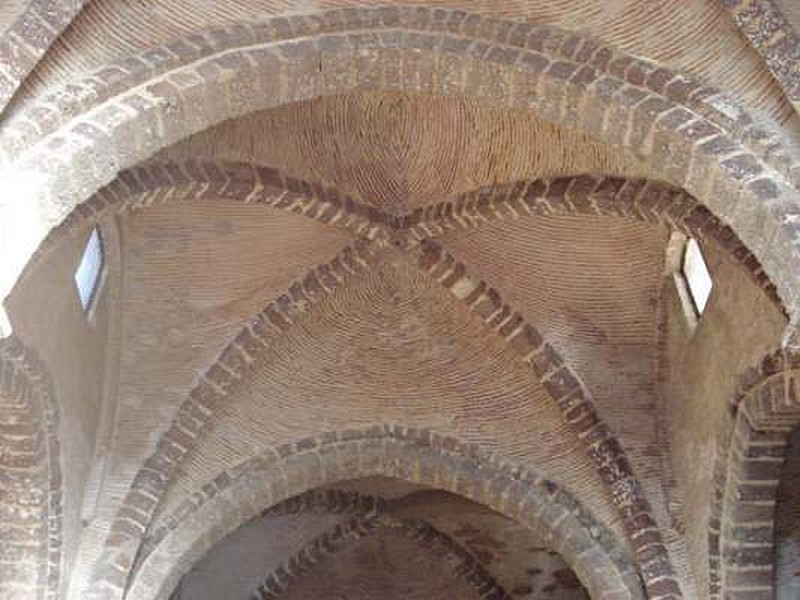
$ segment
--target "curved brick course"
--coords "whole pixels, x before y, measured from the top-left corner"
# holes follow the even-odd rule
[[[61,573],[61,477],[57,406],[52,395],[52,385],[43,364],[15,337],[0,341],[0,407],[3,417],[0,423],[0,476],[2,491],[0,495],[0,597],[58,598]]]
[[[454,200],[418,209],[402,218],[402,227],[418,240],[440,236],[450,231],[469,230],[491,221],[533,216],[575,214],[622,217],[668,227],[680,231],[705,243],[713,244],[743,267],[757,286],[763,289],[766,295],[785,312],[774,285],[762,268],[758,260],[741,241],[733,230],[688,193],[663,183],[649,180],[591,176],[581,176],[529,181],[517,181],[487,187],[464,194]]]
[[[478,561],[475,557],[449,536],[443,533],[424,520],[401,518],[384,511],[371,511],[361,514],[354,508],[347,512],[356,514],[317,537],[284,562],[280,567],[265,576],[262,583],[251,594],[252,600],[275,600],[298,578],[312,569],[320,562],[359,540],[387,529],[397,532],[419,545],[421,549],[439,560],[452,575],[461,580],[475,591],[476,597],[482,600],[511,600],[511,596]],[[379,500],[364,498],[358,504],[380,505]]]
[[[53,132],[76,115],[89,110],[119,93],[184,64],[243,46],[271,43],[330,33],[373,31],[390,28],[424,32],[454,34],[493,44],[541,52],[551,59],[574,62],[573,72],[578,67],[615,77],[622,82],[654,92],[678,103],[684,103],[725,130],[737,131],[762,157],[773,161],[778,166],[797,161],[800,156],[784,145],[776,133],[762,123],[758,123],[721,90],[705,84],[699,79],[639,57],[632,56],[588,36],[543,25],[508,21],[446,8],[383,6],[385,7],[343,8],[308,14],[282,16],[257,24],[242,23],[203,31],[142,51],[101,68],[82,81],[70,84],[46,94],[23,112],[21,119],[0,136],[0,148],[24,147]]]
[[[730,415],[718,444],[719,459],[715,471],[715,489],[709,526],[710,593],[712,598],[720,599],[738,597],[772,599],[775,593],[775,505],[780,475],[791,433],[800,423],[800,354],[788,351],[779,351],[766,357],[759,366],[750,369],[742,375],[741,382],[730,408]]]
[[[138,567],[125,597],[140,600],[147,598],[165,598],[180,576],[217,541],[248,520],[261,514],[268,508],[316,487],[347,479],[375,476],[394,477],[447,490],[488,506],[541,532],[544,537],[575,571],[593,598],[644,598],[639,577],[618,541],[564,490],[527,469],[501,462],[478,447],[426,430],[381,425],[363,429],[324,433],[270,450],[218,475],[199,493],[189,499],[170,517],[151,545],[153,550]],[[118,597],[120,590],[110,578],[96,593],[98,597]]]
[[[498,329],[522,358],[533,365],[535,376],[542,381],[580,440],[584,440],[590,458],[624,518],[648,585],[659,593],[679,593],[667,552],[640,486],[617,439],[602,422],[587,391],[578,385],[578,379],[531,325],[503,303],[498,293],[481,282],[472,282],[463,266],[446,253],[440,253],[435,244],[423,239],[419,248],[421,235],[438,235],[455,223],[464,226],[498,215],[501,204],[510,210],[524,198],[528,213],[548,213],[544,208],[595,206],[623,216],[636,211],[641,218],[663,218],[674,199],[671,220],[682,227],[705,220],[693,217],[697,203],[686,194],[659,184],[611,179],[570,178],[504,186],[463,196],[450,205],[440,205],[397,218],[348,200],[334,205],[327,198],[340,198],[338,193],[284,177],[269,169],[231,163],[192,163],[185,165],[156,165],[129,171],[72,214],[43,249],[53,246],[60,232],[111,207],[122,210],[170,200],[222,198],[294,209],[325,222],[347,221],[355,232],[384,242],[389,234],[400,248],[419,253],[419,264],[482,316],[492,329]],[[110,549],[132,544],[143,535],[173,472],[164,466],[155,486],[152,466],[145,466],[135,482],[108,539]],[[201,428],[195,414],[190,417],[183,412],[198,413],[189,400],[149,463],[170,465],[179,463],[192,449]],[[250,348],[242,359],[241,344],[224,352],[220,361],[208,370],[216,395],[227,395],[229,381],[238,381],[258,350]],[[274,315],[281,315],[282,307],[303,299],[298,291],[284,301],[275,303]],[[206,381],[192,395],[208,394]],[[719,239],[737,241],[733,235],[718,235]],[[714,228],[706,228],[702,232],[719,232],[718,221]],[[274,316],[275,323],[292,321]],[[202,419],[209,423],[213,408]]]
[[[55,247],[62,237],[81,230],[87,220],[97,219],[108,210],[120,212],[138,210],[150,205],[176,201],[226,200],[264,205],[296,213],[324,223],[340,227],[368,240],[387,240],[392,231],[417,242],[456,230],[469,230],[491,221],[529,216],[572,214],[602,215],[634,219],[675,229],[706,243],[715,244],[744,268],[755,283],[785,312],[776,288],[754,254],[743,244],[734,231],[688,193],[657,181],[611,177],[583,176],[508,182],[468,192],[453,200],[427,206],[403,215],[390,214],[330,187],[290,177],[269,167],[229,161],[191,161],[183,163],[157,163],[128,170],[73,210],[60,225],[50,232],[29,262],[29,267]]]
[[[546,119],[580,129],[610,144],[626,146],[648,161],[656,175],[693,194],[746,244],[772,280],[785,305],[794,313],[800,301],[800,207],[794,187],[800,168],[781,143],[762,131],[724,121],[724,115],[738,114],[734,108],[709,113],[705,106],[724,103],[709,89],[693,85],[681,76],[658,69],[648,71],[635,61],[577,37],[520,23],[504,22],[446,10],[384,8],[333,11],[313,17],[279,18],[261,26],[269,41],[207,55],[126,88],[127,72],[119,74],[121,89],[101,103],[75,107],[71,119],[37,144],[17,132],[2,144],[8,155],[18,157],[7,166],[16,197],[37,198],[37,203],[25,203],[40,228],[24,236],[8,231],[7,265],[0,290],[8,291],[38,242],[78,204],[110,180],[119,171],[146,158],[159,149],[225,119],[285,103],[364,88],[470,96],[495,105],[530,108]],[[40,128],[28,119],[20,120],[28,130]],[[303,37],[288,41],[274,41],[302,33]],[[330,25],[337,33],[322,33]],[[12,148],[28,148],[22,155]]]
[[[451,202],[430,206],[402,216],[392,216],[310,183],[297,181],[265,168],[235,163],[190,163],[154,165],[129,171],[74,212],[61,228],[54,231],[42,251],[54,246],[59,235],[107,209],[127,210],[165,201],[214,198],[261,203],[298,212],[326,222],[343,223],[356,234],[385,241],[389,235],[402,247],[409,249],[422,242],[424,252],[437,252],[427,239],[455,229],[469,229],[489,220],[520,216],[574,213],[615,215],[669,226],[704,240],[716,242],[737,260],[774,301],[778,301],[773,287],[753,257],[729,227],[724,226],[691,196],[668,185],[642,180],[624,180],[613,178],[578,177],[511,183],[468,193]],[[563,408],[567,421],[586,422],[604,434],[589,444],[589,455],[618,505],[625,512],[633,539],[642,536],[642,561],[652,563],[654,552],[662,563],[668,563],[666,553],[638,485],[629,468],[620,445],[599,419],[594,409],[586,410],[570,401]],[[502,303],[498,294],[490,289],[486,294],[487,308],[482,315],[490,326],[506,332],[510,338],[520,331],[533,331],[533,338],[540,339],[533,328]],[[464,295],[463,266],[444,253],[439,266],[446,286]],[[603,448],[616,448],[611,457],[598,452]],[[541,366],[536,375],[547,379],[548,370]],[[663,582],[664,573],[659,569],[653,578]],[[594,405],[584,390],[587,408]],[[586,431],[576,430],[579,439],[586,437]],[[550,349],[548,355],[558,362],[555,351]],[[489,287],[479,282],[473,291]],[[192,446],[187,442],[182,447],[188,452]],[[621,497],[623,486],[630,498]],[[636,510],[622,508],[635,505]]]
[[[453,201],[427,207],[406,215],[393,216],[365,206],[346,196],[311,183],[294,180],[267,168],[237,163],[152,164],[128,171],[73,212],[61,227],[53,231],[40,250],[44,252],[55,246],[60,236],[106,210],[135,210],[152,203],[219,198],[236,201],[260,203],[305,214],[322,222],[343,225],[358,235],[385,241],[389,235],[406,250],[420,243],[431,252],[437,251],[426,239],[457,229],[470,229],[490,220],[530,215],[567,214],[573,213],[621,216],[669,226],[704,240],[717,243],[745,268],[753,279],[775,302],[779,302],[774,288],[753,256],[732,231],[687,193],[657,182],[611,178],[580,177],[514,182],[465,194]],[[619,443],[603,425],[604,436],[595,440],[597,448],[614,447],[617,458],[600,456],[589,445],[589,455],[596,462],[600,475],[618,504],[634,505],[645,501],[630,469],[611,468],[606,462],[628,465]],[[512,335],[527,328],[538,334],[508,307],[503,307],[496,292],[487,293],[487,323]],[[447,270],[458,262],[444,253],[439,271],[444,268],[445,286],[462,294],[465,280],[456,275],[464,266]],[[645,505],[644,512],[628,515],[633,538],[654,525]],[[656,547],[664,562],[668,562],[657,531],[648,531],[644,551],[649,562]],[[620,500],[613,490],[629,480],[633,500]],[[576,411],[578,420],[586,416],[583,409],[567,402],[565,418]],[[595,410],[591,408],[589,425],[600,423]],[[546,375],[547,370],[542,367],[536,376]],[[589,408],[594,405],[584,390]],[[585,432],[575,430],[579,438],[585,437]],[[188,442],[182,445],[188,452],[191,446]],[[496,307],[491,300],[496,296],[499,303]],[[643,521],[647,526],[632,525]],[[147,505],[157,502],[154,496]]]
[[[180,163],[157,163],[126,170],[86,201],[78,205],[42,242],[30,262],[31,266],[56,247],[60,240],[81,231],[87,221],[96,220],[109,211],[119,214],[141,210],[149,206],[170,202],[209,201],[220,200],[262,205],[298,214],[325,224],[342,228],[361,238],[368,240],[385,239],[383,229],[391,225],[393,217],[333,188],[291,177],[269,167],[230,161],[189,161]]]
[[[567,424],[583,445],[587,455],[607,489],[622,518],[650,598],[682,596],[668,553],[646,497],[620,442],[604,422],[589,391],[559,354],[525,318],[504,302],[499,292],[471,274],[465,265],[435,242],[424,239],[414,254],[419,268],[446,288],[472,312],[482,319],[490,330],[498,334],[530,369],[562,413]]]
[[[775,508],[789,434],[800,422],[800,146],[782,136],[798,126],[768,69],[798,109],[800,41],[779,9],[781,0],[726,0],[666,17],[665,40],[642,46],[629,21],[587,27],[659,58],[719,76],[736,62],[703,55],[681,36],[715,21],[722,31],[716,49],[740,52],[747,68],[732,70],[730,84],[756,106],[780,105],[781,128],[741,109],[726,93],[651,60],[636,58],[579,33],[444,8],[393,6],[338,9],[205,30],[129,56],[57,89],[6,106],[20,84],[26,97],[41,78],[30,70],[83,5],[85,0],[12,0],[0,42],[0,257],[0,301],[23,276],[36,290],[42,254],[80,244],[58,244],[62,237],[82,236],[92,221],[163,202],[233,201],[289,211],[345,230],[354,241],[328,264],[315,267],[261,311],[255,294],[223,306],[228,295],[198,283],[193,301],[215,307],[211,325],[237,329],[250,312],[258,312],[217,357],[193,360],[191,373],[170,389],[178,409],[160,439],[149,438],[155,415],[136,412],[140,398],[103,421],[103,438],[63,441],[94,446],[95,464],[72,514],[87,522],[68,521],[68,556],[79,553],[72,581],[61,583],[61,490],[55,394],[42,364],[13,336],[0,341],[0,480],[0,527],[11,533],[0,549],[0,595],[37,596],[82,595],[89,580],[94,598],[163,598],[179,575],[225,534],[281,499],[352,474],[394,476],[460,492],[545,530],[596,596],[676,598],[695,594],[698,580],[715,600],[775,597]],[[267,374],[253,368],[275,340],[306,334],[306,311],[325,322],[328,295],[389,257],[391,277],[408,278],[449,303],[430,283],[436,281],[461,302],[452,316],[474,341],[502,354],[536,400],[526,406],[523,393],[503,404],[527,413],[544,408],[561,435],[542,436],[542,455],[569,445],[569,477],[621,531],[616,543],[558,486],[449,438],[387,426],[314,436],[232,466],[273,442],[271,426],[249,430],[259,448],[216,453],[218,412],[232,391]],[[665,228],[677,230],[727,254],[715,300],[700,324],[672,320],[673,298],[659,286]],[[466,190],[478,181],[493,185],[401,215],[391,209],[439,199],[402,180],[407,171],[435,181],[447,175],[424,156],[451,144],[433,128],[409,137],[407,99],[423,110],[434,103],[471,106],[445,123],[479,151],[459,163],[467,176],[445,189]],[[582,280],[624,282],[629,237],[641,236],[650,278],[631,283],[631,307],[601,285],[569,288],[547,243],[532,244],[526,233],[547,235],[561,227],[564,239],[597,244],[592,266],[609,256],[608,269],[579,266]],[[295,172],[325,173],[325,180],[361,190],[397,184],[395,203],[355,197],[254,164],[217,162],[147,164],[158,151],[185,140],[169,154],[278,158]],[[752,345],[779,350],[745,375],[722,422],[708,421],[726,399],[708,392],[713,380],[695,381],[704,364],[684,357],[723,355],[741,365],[739,352]],[[120,371],[133,383],[152,373],[120,368],[166,339],[179,355],[186,333],[176,315],[177,328],[131,333],[127,353],[96,376],[104,381],[99,406],[127,400],[116,388]],[[125,0],[104,0],[91,8],[117,19],[86,19],[49,53],[43,72],[80,61],[84,28],[121,22]],[[232,233],[255,208],[211,207],[185,211],[185,222],[236,215],[212,234]],[[657,479],[665,445],[673,445],[672,458],[700,487],[685,490]],[[181,11],[158,14],[149,6],[126,14],[155,26],[146,38],[160,45]],[[306,152],[315,135],[364,134],[377,138],[355,152],[332,145]],[[545,219],[565,214],[615,216],[647,223],[615,223],[620,248],[604,248],[603,219]],[[359,165],[358,176],[312,165],[330,147]],[[695,467],[692,443],[704,440],[709,430],[719,432],[711,502],[705,473],[715,455],[706,445]],[[161,252],[152,263],[139,262],[132,245],[129,266],[152,269],[165,282],[181,269]],[[504,452],[529,452],[540,440],[511,434],[499,428],[476,436],[497,434]],[[152,219],[135,236],[179,247],[178,219],[160,235]],[[223,121],[266,110],[222,129],[219,149],[201,148],[211,137],[186,139]],[[531,124],[522,136],[475,124],[473,117]],[[339,119],[361,97],[377,99],[369,120]],[[587,175],[506,182],[512,178],[587,172],[628,172],[641,180]],[[307,107],[339,124],[331,131],[323,118],[302,129],[271,126],[301,120]],[[635,423],[650,407],[678,412],[646,430]],[[585,1],[566,9],[560,23],[582,23],[594,7]],[[72,253],[50,257],[72,293]],[[574,371],[536,329],[546,324],[576,365]],[[526,291],[542,299],[535,325],[520,311]],[[121,287],[103,301],[131,300],[130,329],[137,329],[140,298],[121,295]],[[452,234],[453,251],[482,269],[480,277],[434,240]],[[380,525],[384,509],[373,504],[353,527]],[[19,335],[39,348],[51,347],[45,326]],[[509,256],[508,273],[497,273],[497,248],[479,247],[489,237]],[[154,373],[146,406],[166,413]],[[273,149],[257,146],[278,133],[299,144]],[[259,279],[260,255],[242,253],[250,277]],[[541,286],[524,272],[539,251]],[[739,326],[735,320],[760,301],[766,310]],[[325,425],[311,421],[289,439],[319,433]],[[542,18],[534,5],[510,11],[533,21]],[[703,14],[703,26],[681,28],[680,19]],[[209,227],[208,240],[198,263],[218,250]],[[495,224],[469,235],[488,221],[522,218],[532,222]],[[753,47],[738,39],[724,8]],[[164,319],[180,299],[164,297]],[[11,333],[0,306],[0,338]],[[677,261],[678,244],[669,243],[667,262]],[[131,447],[145,456],[123,466]],[[473,411],[480,400],[466,393],[464,406]],[[287,278],[293,264],[272,261]],[[285,104],[334,96],[293,109]],[[387,153],[362,151],[383,144],[386,133]],[[618,381],[603,380],[605,362]],[[240,315],[223,322],[228,305]],[[86,398],[68,387],[64,398]],[[258,248],[261,233],[247,224]],[[229,419],[220,434],[243,422]],[[605,402],[601,415],[590,392]],[[547,149],[547,136],[565,137]]]
[[[80,11],[86,0],[32,0],[8,30],[4,31],[0,41],[0,115],[26,77],[33,69],[54,41]]]
[[[247,373],[276,338],[280,336],[325,296],[354,277],[373,267],[381,259],[379,249],[375,244],[364,240],[356,240],[339,253],[331,262],[315,267],[303,278],[291,286],[288,291],[269,304],[246,325],[206,371],[180,408],[176,417],[167,432],[160,438],[155,451],[138,472],[114,521],[106,541],[109,556],[106,562],[118,569],[114,581],[123,586],[151,520],[165,491],[180,464],[192,450],[198,439],[210,424],[216,408],[246,377]]]
[[[775,3],[770,0],[722,0],[722,3],[730,13],[733,20],[752,45],[765,61],[770,71],[781,87],[795,110],[800,112],[800,37]]]

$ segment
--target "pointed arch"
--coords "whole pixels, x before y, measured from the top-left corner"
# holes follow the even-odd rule
[[[133,576],[123,597],[133,600],[165,599],[182,574],[220,539],[265,510],[311,489],[349,479],[376,476],[396,478],[446,490],[482,504],[541,533],[572,569],[593,597],[644,599],[639,576],[620,542],[593,518],[590,511],[554,482],[542,479],[530,470],[498,460],[479,447],[429,431],[390,425],[378,425],[368,428],[325,433],[272,449],[214,477],[214,485],[205,486],[202,493],[195,496],[193,504],[170,518],[171,528],[160,533],[161,538]],[[122,597],[126,585],[113,578],[100,582],[99,597]]]
[[[12,126],[0,142],[6,161],[2,180],[9,182],[9,201],[0,208],[0,223],[15,223],[2,232],[4,268],[0,274],[0,296],[6,295],[39,242],[77,205],[114,178],[119,171],[139,163],[158,150],[221,121],[290,102],[362,89],[394,89],[432,94],[470,96],[492,105],[531,109],[548,120],[584,131],[604,142],[628,148],[647,162],[655,175],[692,194],[719,220],[732,228],[759,261],[789,313],[796,319],[800,302],[800,210],[797,189],[800,161],[772,132],[764,130],[723,95],[683,75],[631,57],[576,34],[444,9],[384,7],[334,10],[311,16],[281,17],[241,29],[238,47],[221,30],[203,51],[183,40],[166,46],[154,65],[141,60],[139,70],[94,77],[95,92],[76,101],[75,112],[52,125],[47,135],[23,133]]]

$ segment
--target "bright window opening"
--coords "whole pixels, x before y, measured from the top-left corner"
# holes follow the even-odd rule
[[[104,256],[102,238],[99,230],[96,226],[92,231],[87,242],[80,262],[74,276],[80,300],[84,311],[89,310],[97,294],[104,263]]]
[[[682,274],[685,280],[695,309],[698,316],[703,312],[711,292],[713,285],[712,279],[699,245],[695,239],[689,239],[686,245],[683,257],[681,268]]]

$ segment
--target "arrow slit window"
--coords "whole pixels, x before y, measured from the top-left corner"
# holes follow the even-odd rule
[[[87,241],[79,264],[75,272],[74,277],[80,301],[84,311],[89,312],[98,294],[104,262],[103,240],[99,228],[94,227]]]
[[[703,313],[710,295],[713,285],[712,279],[699,245],[695,239],[689,239],[685,247],[681,267],[681,272],[689,292],[695,312],[699,316]]]

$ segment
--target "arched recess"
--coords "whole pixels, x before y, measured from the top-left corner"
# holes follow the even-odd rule
[[[50,379],[44,366],[34,353],[13,336],[0,341],[0,453],[0,538],[2,542],[0,566],[0,596],[10,599],[57,599],[60,593],[62,561],[61,546],[61,516],[62,512],[60,455],[58,433],[58,412]]]
[[[800,354],[789,351],[779,351],[764,358],[761,364],[743,373],[739,389],[730,406],[730,416],[719,442],[719,459],[715,473],[715,493],[709,525],[710,598],[722,599],[743,594],[753,598],[773,599],[776,591],[775,570],[775,512],[781,472],[792,431],[800,425]]]
[[[269,516],[315,512],[342,515],[348,517],[333,528],[327,530],[303,547],[272,572],[265,574],[261,584],[253,591],[252,598],[260,600],[271,600],[276,598],[290,586],[292,581],[312,569],[318,563],[352,543],[383,530],[395,531],[419,545],[420,549],[439,559],[443,567],[474,590],[479,598],[486,600],[511,600],[511,596],[481,563],[455,540],[423,519],[398,516],[387,510],[386,502],[379,498],[332,490],[315,490],[280,504],[265,512]]]
[[[796,187],[800,163],[771,132],[764,130],[720,93],[678,73],[629,57],[581,36],[523,23],[507,22],[445,9],[383,7],[337,10],[309,16],[282,17],[254,26],[240,26],[234,35],[222,30],[171,44],[134,61],[133,73],[116,65],[96,74],[80,99],[75,99],[71,118],[54,117],[42,128],[48,136],[13,130],[1,140],[10,200],[2,206],[4,268],[0,274],[0,296],[6,295],[39,242],[75,207],[123,169],[143,161],[157,150],[226,119],[290,102],[362,89],[385,89],[475,97],[493,105],[530,108],[543,118],[587,132],[602,141],[631,149],[650,165],[654,175],[690,192],[723,222],[730,226],[758,259],[794,319],[800,302],[800,207]]]
[[[133,575],[124,597],[133,600],[166,598],[181,576],[216,543],[226,535],[272,506],[317,487],[355,478],[378,476],[396,478],[446,490],[482,504],[541,533],[576,573],[593,598],[645,598],[640,577],[632,566],[622,545],[564,490],[524,468],[500,462],[478,447],[428,431],[379,424],[371,428],[324,433],[267,451],[226,472],[221,473],[178,514],[169,519],[173,527],[161,533],[161,537]],[[110,580],[96,592],[102,598],[105,591],[117,595]]]

